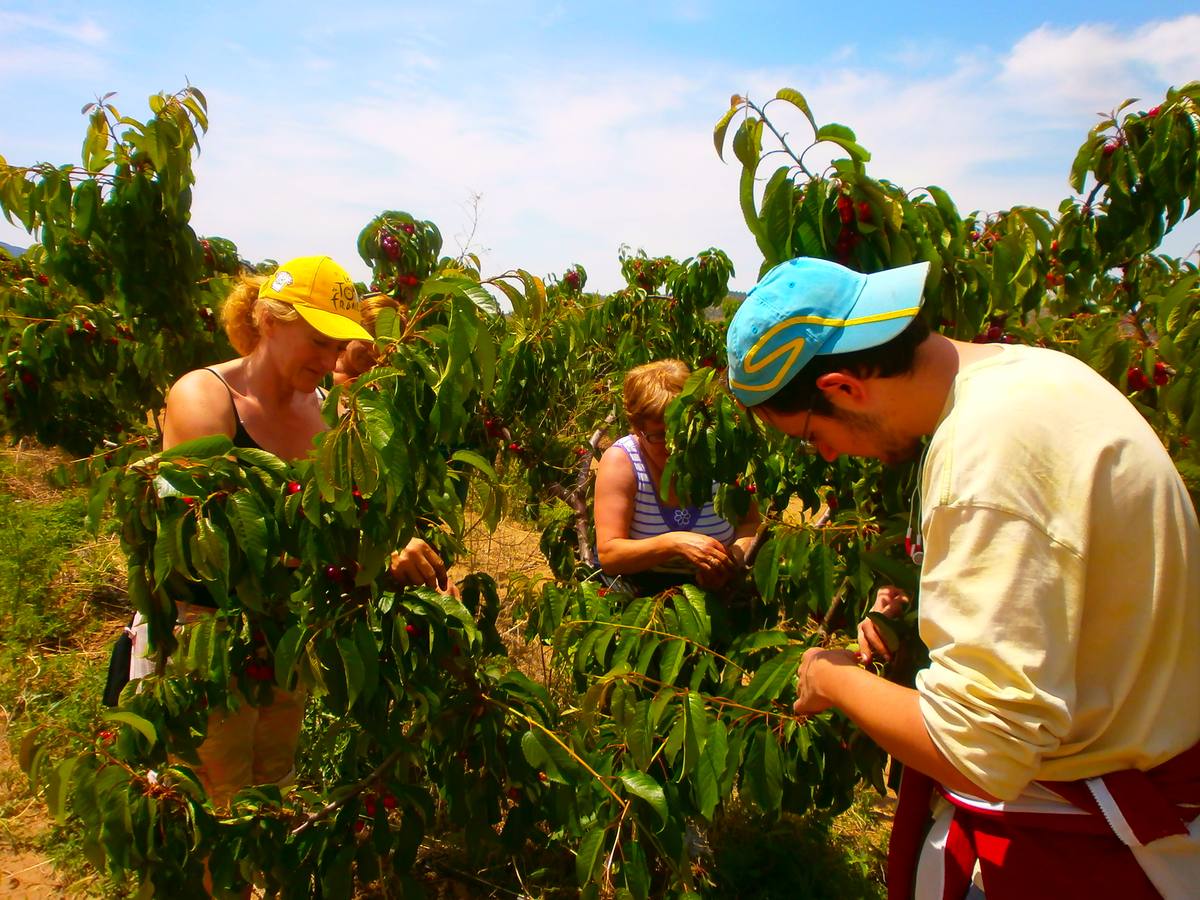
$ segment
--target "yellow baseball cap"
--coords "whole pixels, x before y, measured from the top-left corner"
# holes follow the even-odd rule
[[[328,256],[310,256],[293,259],[282,264],[259,289],[259,298],[275,300],[292,305],[303,319],[320,333],[337,340],[374,340],[373,336],[362,326],[361,304],[353,281],[346,271]]]

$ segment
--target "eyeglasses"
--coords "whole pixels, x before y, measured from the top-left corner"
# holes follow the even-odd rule
[[[662,431],[648,432],[639,429],[640,436],[648,443],[658,445],[666,444],[667,435],[665,430]]]

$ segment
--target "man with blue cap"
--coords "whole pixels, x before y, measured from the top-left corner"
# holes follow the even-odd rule
[[[870,626],[860,627],[861,653],[813,648],[806,652],[799,673],[797,715],[810,715],[836,706],[906,767],[889,856],[889,897],[959,897],[983,889],[989,898],[1088,896],[1154,897],[1196,896],[1200,875],[1200,527],[1185,485],[1152,428],[1120,392],[1079,360],[1054,351],[1023,346],[959,342],[929,331],[920,314],[928,263],[865,275],[824,260],[801,258],[778,265],[750,292],[728,329],[729,384],[735,396],[769,426],[808,442],[828,461],[844,453],[895,463],[915,459],[929,437],[919,478],[920,633],[931,657],[912,689],[887,681],[858,665],[885,649]]]

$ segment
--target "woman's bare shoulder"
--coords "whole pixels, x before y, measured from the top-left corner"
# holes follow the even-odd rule
[[[616,483],[622,483],[627,481],[632,484],[636,480],[633,464],[627,452],[620,446],[613,443],[602,455],[597,468],[597,480],[602,479]]]
[[[229,393],[224,383],[212,370],[196,369],[182,375],[170,389],[167,398],[164,428],[164,449],[194,438],[215,434],[234,434],[236,426]]]

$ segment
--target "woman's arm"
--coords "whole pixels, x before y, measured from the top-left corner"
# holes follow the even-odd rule
[[[598,556],[603,570],[611,575],[631,574],[647,570],[682,556],[702,571],[716,572],[729,567],[731,560],[723,544],[711,537],[693,532],[669,532],[649,538],[631,539],[629,533],[635,507],[637,483],[632,462],[620,447],[610,447],[601,458],[597,473],[594,510]]]
[[[181,443],[201,437],[222,434],[233,437],[237,428],[230,395],[223,383],[213,373],[203,370],[193,370],[180,378],[172,387],[167,398],[163,436],[163,449],[167,450]]]

